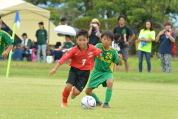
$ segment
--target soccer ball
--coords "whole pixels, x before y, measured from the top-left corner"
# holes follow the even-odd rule
[[[95,99],[91,96],[86,96],[82,98],[81,103],[81,107],[84,109],[94,109],[96,107],[96,103]]]

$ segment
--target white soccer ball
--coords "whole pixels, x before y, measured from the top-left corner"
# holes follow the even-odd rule
[[[84,109],[94,109],[96,107],[96,103],[95,99],[91,96],[86,96],[82,98],[81,103],[81,107]]]

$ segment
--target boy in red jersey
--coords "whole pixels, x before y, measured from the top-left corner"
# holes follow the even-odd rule
[[[66,107],[68,106],[67,101],[69,95],[71,90],[72,90],[72,93],[71,98],[73,99],[82,92],[82,91],[86,85],[89,77],[90,71],[94,66],[94,56],[100,56],[101,50],[92,45],[89,45],[88,42],[88,32],[85,30],[81,30],[77,33],[76,37],[76,41],[78,45],[74,47],[64,54],[62,58],[60,59],[56,65],[49,73],[49,75],[54,74],[60,65],[64,64],[68,59],[72,59],[71,60],[69,65],[71,66],[69,73],[68,79],[66,82],[66,86],[63,91],[62,96],[63,96],[62,100],[62,104],[61,107]],[[73,85],[75,87],[72,89]]]

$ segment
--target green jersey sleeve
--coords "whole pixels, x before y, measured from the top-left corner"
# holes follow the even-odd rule
[[[116,50],[114,50],[113,53],[113,61],[117,66],[119,63],[118,54]]]
[[[6,47],[7,46],[8,46],[14,43],[14,41],[10,35],[8,33],[4,32],[3,35],[3,37],[2,37],[4,41]]]

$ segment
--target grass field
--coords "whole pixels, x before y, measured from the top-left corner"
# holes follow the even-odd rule
[[[123,66],[121,68],[121,72],[114,73],[114,85],[113,96],[109,106],[113,107],[109,109],[104,109],[101,107],[97,107],[93,110],[85,110],[80,107],[80,103],[81,99],[85,96],[84,92],[75,99],[73,100],[69,98],[69,107],[65,108],[60,108],[61,102],[61,94],[64,87],[65,83],[68,73],[69,68],[67,64],[61,66],[57,72],[57,73],[51,76],[48,76],[48,73],[55,64],[34,63],[24,62],[12,62],[11,66],[10,77],[6,80],[5,75],[7,62],[0,62],[0,119],[84,119],[123,119],[144,119],[142,118],[151,119],[178,119],[178,74],[176,73],[178,70],[178,62],[172,62],[173,70],[171,74],[165,74],[161,73],[161,69],[159,60],[152,61],[152,73],[147,73],[145,68],[143,73],[138,73],[137,64],[137,60],[133,59],[130,59],[130,72],[125,74]],[[104,101],[105,95],[105,88],[101,87],[95,90],[95,91],[102,101]]]

